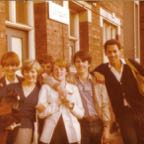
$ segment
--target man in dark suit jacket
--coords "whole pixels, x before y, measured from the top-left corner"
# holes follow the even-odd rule
[[[102,64],[95,69],[94,71],[100,72],[100,73],[104,75],[107,88],[111,103],[116,119],[119,124],[122,136],[125,144],[144,144],[144,97],[140,94],[138,90],[136,81],[130,68],[125,62],[121,60],[121,48],[120,43],[116,40],[112,39],[107,41],[104,46],[105,50],[105,53],[109,60],[109,62],[105,64]],[[141,66],[137,64],[134,61],[134,63],[138,70],[140,70],[141,74],[144,75],[144,71]]]

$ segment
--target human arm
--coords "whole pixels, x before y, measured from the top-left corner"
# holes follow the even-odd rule
[[[61,86],[59,82],[51,76],[47,75],[45,75],[43,79],[45,80],[43,80],[44,84],[45,84],[49,85],[52,89],[56,90],[59,94],[60,95],[63,97],[66,97],[67,93],[66,89],[62,87]]]
[[[107,143],[105,144],[109,143],[110,134],[111,122],[112,118],[111,117],[111,110],[110,112],[111,106],[107,90],[105,85],[103,83],[102,88],[103,86],[102,91],[103,98],[102,102],[103,100],[102,105],[103,116],[102,114],[104,125],[102,139],[102,140],[104,144]]]
[[[36,107],[36,108],[38,111],[38,115],[40,118],[44,118],[47,117],[47,116],[52,114],[59,110],[59,108],[57,104],[53,102],[51,97],[53,93],[51,90],[51,88],[47,85],[43,85],[40,90],[39,95],[38,103]]]
[[[66,96],[67,100],[66,98],[67,103],[65,105],[71,112],[71,113],[79,119],[81,119],[84,115],[84,110],[80,95],[78,88],[74,85],[71,85],[71,88],[72,92],[68,92],[68,99]],[[69,94],[70,93],[72,94]]]
[[[144,76],[144,68],[141,64],[136,61],[132,59],[128,59],[133,66],[134,64],[134,66],[140,73],[140,74]]]
[[[95,71],[94,73],[93,71],[93,74],[95,78],[96,82],[104,83],[105,82],[105,78],[104,75],[99,72]]]
[[[111,107],[110,103],[109,98],[105,84],[102,84],[98,83],[97,85],[96,83],[95,90],[96,94],[95,95],[95,100],[97,103],[99,111],[99,115],[101,119],[103,122],[103,130],[102,139],[101,139],[103,143],[106,142],[110,141],[109,140],[110,133],[111,121],[111,114],[110,107]]]

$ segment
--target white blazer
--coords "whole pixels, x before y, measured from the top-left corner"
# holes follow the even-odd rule
[[[49,86],[45,84],[42,86],[40,90],[38,104],[42,104],[46,106],[45,112],[39,113],[39,117],[41,118],[45,118],[45,119],[43,130],[39,140],[45,143],[50,143],[51,140],[54,132],[54,130],[61,115],[63,119],[65,128],[69,143],[80,142],[81,140],[81,134],[80,125],[78,119],[81,119],[84,115],[84,110],[79,92],[78,88],[74,85],[69,83],[66,83],[66,87],[65,87],[68,93],[67,98],[67,99],[73,103],[74,103],[74,108],[71,110],[61,104],[60,103],[59,96],[58,92],[53,89]]]

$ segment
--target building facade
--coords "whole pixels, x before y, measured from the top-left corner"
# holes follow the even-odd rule
[[[93,67],[107,60],[104,54],[103,47],[104,42],[109,39],[114,38],[118,39],[121,42],[124,49],[124,55],[127,57],[135,58],[143,63],[142,47],[140,50],[140,33],[139,31],[140,27],[139,20],[139,1],[123,1],[119,0],[107,1],[87,1],[67,0],[69,1],[57,0],[50,1],[40,0],[29,1],[21,0],[17,0],[15,1],[0,1],[0,57],[4,52],[9,51],[13,51],[17,52],[22,60],[29,58],[37,58],[46,53],[51,55],[55,58],[62,57],[66,59],[70,63],[75,52],[79,50],[86,50],[92,54],[93,62]]]
[[[141,56],[141,61],[144,66],[144,1],[141,1],[140,4],[140,48],[141,54],[140,52]]]

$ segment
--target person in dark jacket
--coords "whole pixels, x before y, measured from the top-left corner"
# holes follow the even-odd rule
[[[105,53],[108,58],[109,62],[104,64],[102,64],[95,68],[94,72],[99,72],[104,75],[105,79],[105,81],[108,92],[112,106],[116,119],[120,127],[121,132],[123,140],[125,144],[144,144],[144,97],[140,94],[138,89],[136,80],[130,68],[121,58],[121,47],[120,43],[116,40],[112,39],[107,41],[106,42],[104,46],[105,50]],[[144,70],[139,64],[134,61],[131,61],[137,68],[140,72],[143,76],[144,74]]]
[[[3,100],[6,95],[7,94],[3,93],[5,88],[10,84],[15,83],[17,83],[21,81],[22,79],[22,77],[18,76],[16,73],[17,69],[18,70],[20,66],[20,60],[18,56],[15,52],[10,51],[3,54],[5,55],[2,55],[1,62],[1,67],[2,65],[1,69],[2,73],[3,73],[1,78],[0,79],[0,103]],[[8,133],[8,131],[3,129],[3,130],[0,131],[0,141],[1,143],[6,142],[7,136],[7,134],[9,138],[10,136],[11,134],[10,130]],[[11,143],[11,139],[10,137],[9,139],[10,141],[9,143]]]
[[[11,52],[7,52],[2,56],[1,60],[1,64],[4,75],[0,80],[0,88],[5,87],[5,86],[10,84],[13,83],[17,83],[22,80],[22,78],[16,74],[16,71],[20,69],[20,60],[18,56],[15,52],[9,51]]]
[[[41,68],[38,62],[34,60],[28,60],[24,62],[22,68],[23,79],[21,82],[17,83],[10,84],[4,88],[3,89],[3,90],[0,94],[1,95],[7,95],[7,93],[13,90],[16,92],[19,97],[20,105],[19,103],[19,108],[17,114],[17,116],[19,119],[20,126],[18,127],[16,131],[12,131],[13,141],[12,140],[10,144],[31,144],[32,142],[34,125],[36,113],[35,107],[37,104],[38,98],[39,88],[37,85],[37,77],[41,70]]]

